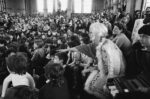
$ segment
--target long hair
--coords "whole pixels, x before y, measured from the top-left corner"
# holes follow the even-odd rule
[[[63,67],[59,64],[57,63],[53,63],[51,62],[49,63],[44,67],[45,71],[45,77],[49,80],[50,80],[49,84],[54,87],[61,87],[62,86],[64,82],[63,77],[64,71]]]

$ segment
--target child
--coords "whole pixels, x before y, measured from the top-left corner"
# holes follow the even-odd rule
[[[68,58],[67,53],[56,53],[54,57],[54,63],[59,63],[60,64],[65,68]]]
[[[15,87],[21,85],[30,86],[31,88],[35,88],[35,84],[33,79],[31,75],[26,71],[27,69],[27,60],[23,53],[15,53],[17,54],[8,56],[7,60],[6,58],[7,68],[10,74],[4,79],[3,84],[1,97],[5,97],[6,91],[10,83],[11,81],[14,88]]]
[[[45,66],[45,76],[47,80],[46,84],[39,90],[39,99],[71,99],[70,96],[70,95],[67,82],[65,78],[64,77],[64,70],[62,66],[60,65],[62,64],[56,63],[51,63],[53,62],[49,63]]]

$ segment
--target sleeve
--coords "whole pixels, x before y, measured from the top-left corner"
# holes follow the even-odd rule
[[[119,39],[116,39],[115,43],[120,49],[122,47],[123,43],[123,42],[122,38],[117,38]]]
[[[1,97],[5,97],[6,91],[10,82],[11,82],[11,75],[10,75],[8,76],[4,79],[4,80],[2,88],[2,92]]]
[[[28,73],[27,72],[27,77],[29,81],[29,84],[31,88],[35,88],[35,83],[33,77]]]
[[[80,52],[92,58],[95,58],[96,50],[95,46],[96,47],[94,44],[95,43],[89,43],[91,44],[77,46],[76,49]]]
[[[146,26],[145,25],[141,27],[138,32],[140,34],[144,34],[146,29]]]

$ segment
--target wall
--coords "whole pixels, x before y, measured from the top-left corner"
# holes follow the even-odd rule
[[[92,12],[98,12],[103,10],[104,8],[104,0],[93,0],[92,5]]]
[[[33,14],[37,12],[37,0],[30,0],[30,4],[31,6],[30,10],[31,12],[29,13]]]
[[[25,2],[26,8],[26,14],[33,14],[37,12],[37,2],[36,1],[38,0],[26,0],[26,4]]]
[[[26,14],[31,14],[36,13],[37,9],[37,7],[36,0],[6,0],[6,6],[7,12],[19,13]]]
[[[25,13],[25,4],[24,0],[6,0],[6,6],[7,12],[10,12],[19,13],[17,12],[21,13]]]

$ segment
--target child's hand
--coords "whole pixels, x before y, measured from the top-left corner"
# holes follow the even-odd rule
[[[138,90],[142,92],[146,93],[150,90],[148,88],[144,87],[139,87]]]
[[[0,99],[4,99],[4,97],[0,97]]]

